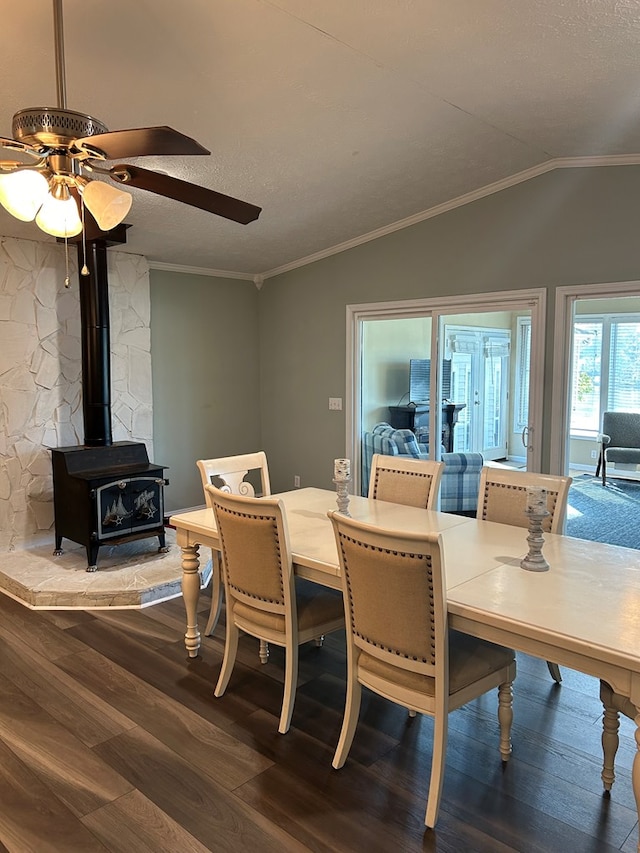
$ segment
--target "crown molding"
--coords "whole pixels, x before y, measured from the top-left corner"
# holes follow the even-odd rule
[[[609,166],[640,165],[640,153],[621,155],[607,155],[554,158],[495,182],[408,217],[284,265],[259,274],[232,272],[153,262],[149,262],[149,268],[217,277],[251,280],[259,290],[265,280],[340,253],[463,206],[557,169],[586,168]]]
[[[150,269],[167,271],[172,272],[206,276],[253,281],[255,282],[256,274],[212,269],[160,262],[152,261],[148,261]]]
[[[589,157],[555,158],[443,203],[429,209],[329,248],[263,273],[264,280],[342,252],[408,227],[483,198],[556,169],[624,165],[640,165],[640,153],[631,155],[608,155]]]

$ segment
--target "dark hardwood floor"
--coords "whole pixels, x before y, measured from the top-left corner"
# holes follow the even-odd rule
[[[519,655],[514,707],[513,756],[504,772],[499,759],[495,696],[489,695],[450,715],[447,767],[437,830],[426,831],[423,823],[430,765],[432,722],[426,718],[408,719],[406,711],[366,693],[352,752],[342,771],[332,771],[331,761],[342,719],[345,663],[343,636],[328,637],[322,650],[311,645],[301,648],[300,683],[290,733],[277,734],[282,682],[282,652],[273,647],[268,665],[259,665],[256,641],[243,637],[239,661],[225,697],[216,700],[211,692],[222,660],[223,628],[204,640],[200,658],[188,660],[183,644],[184,620],[181,598],[140,611],[34,612],[0,595],[0,851],[19,853],[118,851],[130,853],[225,851],[355,851],[427,851],[431,853],[636,852],[638,826],[629,773],[635,747],[632,721],[623,720],[613,797],[603,799],[601,781],[601,708],[596,680],[565,669],[562,687],[553,686],[545,662]],[[203,594],[201,629],[209,600]]]

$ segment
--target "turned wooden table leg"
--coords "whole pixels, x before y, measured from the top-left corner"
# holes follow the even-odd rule
[[[185,644],[189,657],[196,657],[200,648],[201,640],[197,622],[197,607],[200,588],[199,561],[199,550],[198,545],[181,546],[182,556],[182,590],[187,622],[187,629],[185,635]]]
[[[635,738],[637,747],[632,766],[632,784],[639,820],[640,822],[640,709],[636,709],[637,713],[634,720],[636,725]],[[638,842],[638,853],[640,853],[640,836]]]
[[[615,780],[615,758],[619,744],[619,711],[609,705],[605,705],[603,715],[602,745],[603,751],[603,767],[601,775],[605,792],[609,794]]]

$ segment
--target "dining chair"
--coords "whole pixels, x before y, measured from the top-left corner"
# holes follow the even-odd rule
[[[255,496],[255,488],[251,481],[246,479],[251,474],[255,482],[259,484],[260,492],[264,497],[271,494],[269,475],[266,454],[262,451],[250,453],[210,459],[197,460],[197,466],[200,472],[207,506],[213,508],[205,487],[210,484],[217,485],[222,491],[249,496]],[[221,608],[223,593],[219,557],[219,552],[212,550],[211,608],[205,630],[206,637],[213,634],[218,621]],[[266,664],[268,657],[268,647],[265,641],[260,642],[260,660]]]
[[[527,500],[527,489],[531,487],[540,487],[545,489],[547,494],[547,509],[550,514],[543,521],[543,531],[563,534],[566,515],[567,500],[572,478],[564,476],[544,474],[513,469],[485,466],[481,470],[478,501],[478,518],[526,528],[530,525],[525,511]],[[562,682],[562,678],[558,664],[546,661],[551,677],[558,683]]]
[[[247,497],[225,493],[210,484],[206,490],[212,503],[221,545],[221,557],[226,598],[226,636],[223,662],[214,694],[220,698],[226,690],[236,659],[240,631],[283,647],[285,651],[284,693],[278,731],[285,734],[289,729],[294,705],[298,673],[298,646],[344,627],[344,608],[341,593],[294,577],[284,505],[279,499]]]
[[[516,672],[515,651],[449,629],[441,538],[431,533],[409,535],[379,528],[332,511],[328,513],[334,527],[342,576],[347,638],[347,687],[344,719],[332,766],[339,770],[346,761],[356,730],[363,686],[388,699],[412,710],[434,717],[433,754],[425,823],[432,828],[437,819],[444,774],[449,712],[493,689],[498,688],[498,717],[500,729],[500,753],[505,763],[511,754],[512,685]]]
[[[436,506],[444,463],[430,460],[423,460],[410,457],[389,456],[376,453],[372,458],[368,497],[400,504],[434,510]]]
[[[603,767],[601,776],[604,786],[605,794],[609,796],[615,778],[614,765],[619,743],[619,714],[621,713],[633,720],[637,717],[638,711],[629,698],[615,692],[607,682],[600,680],[600,697],[604,709],[603,718],[602,745],[603,751]]]

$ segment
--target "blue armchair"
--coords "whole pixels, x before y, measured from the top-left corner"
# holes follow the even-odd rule
[[[440,510],[448,512],[474,512],[477,508],[480,474],[484,461],[481,453],[450,453],[442,452],[441,458],[445,465],[441,481],[440,494]],[[366,432],[363,437],[362,454],[362,493],[365,497],[368,493],[372,457],[375,452],[391,456],[409,456],[419,459],[428,458],[428,446],[418,441],[414,433],[407,429],[394,429],[387,423],[382,422],[375,425],[370,432]]]

